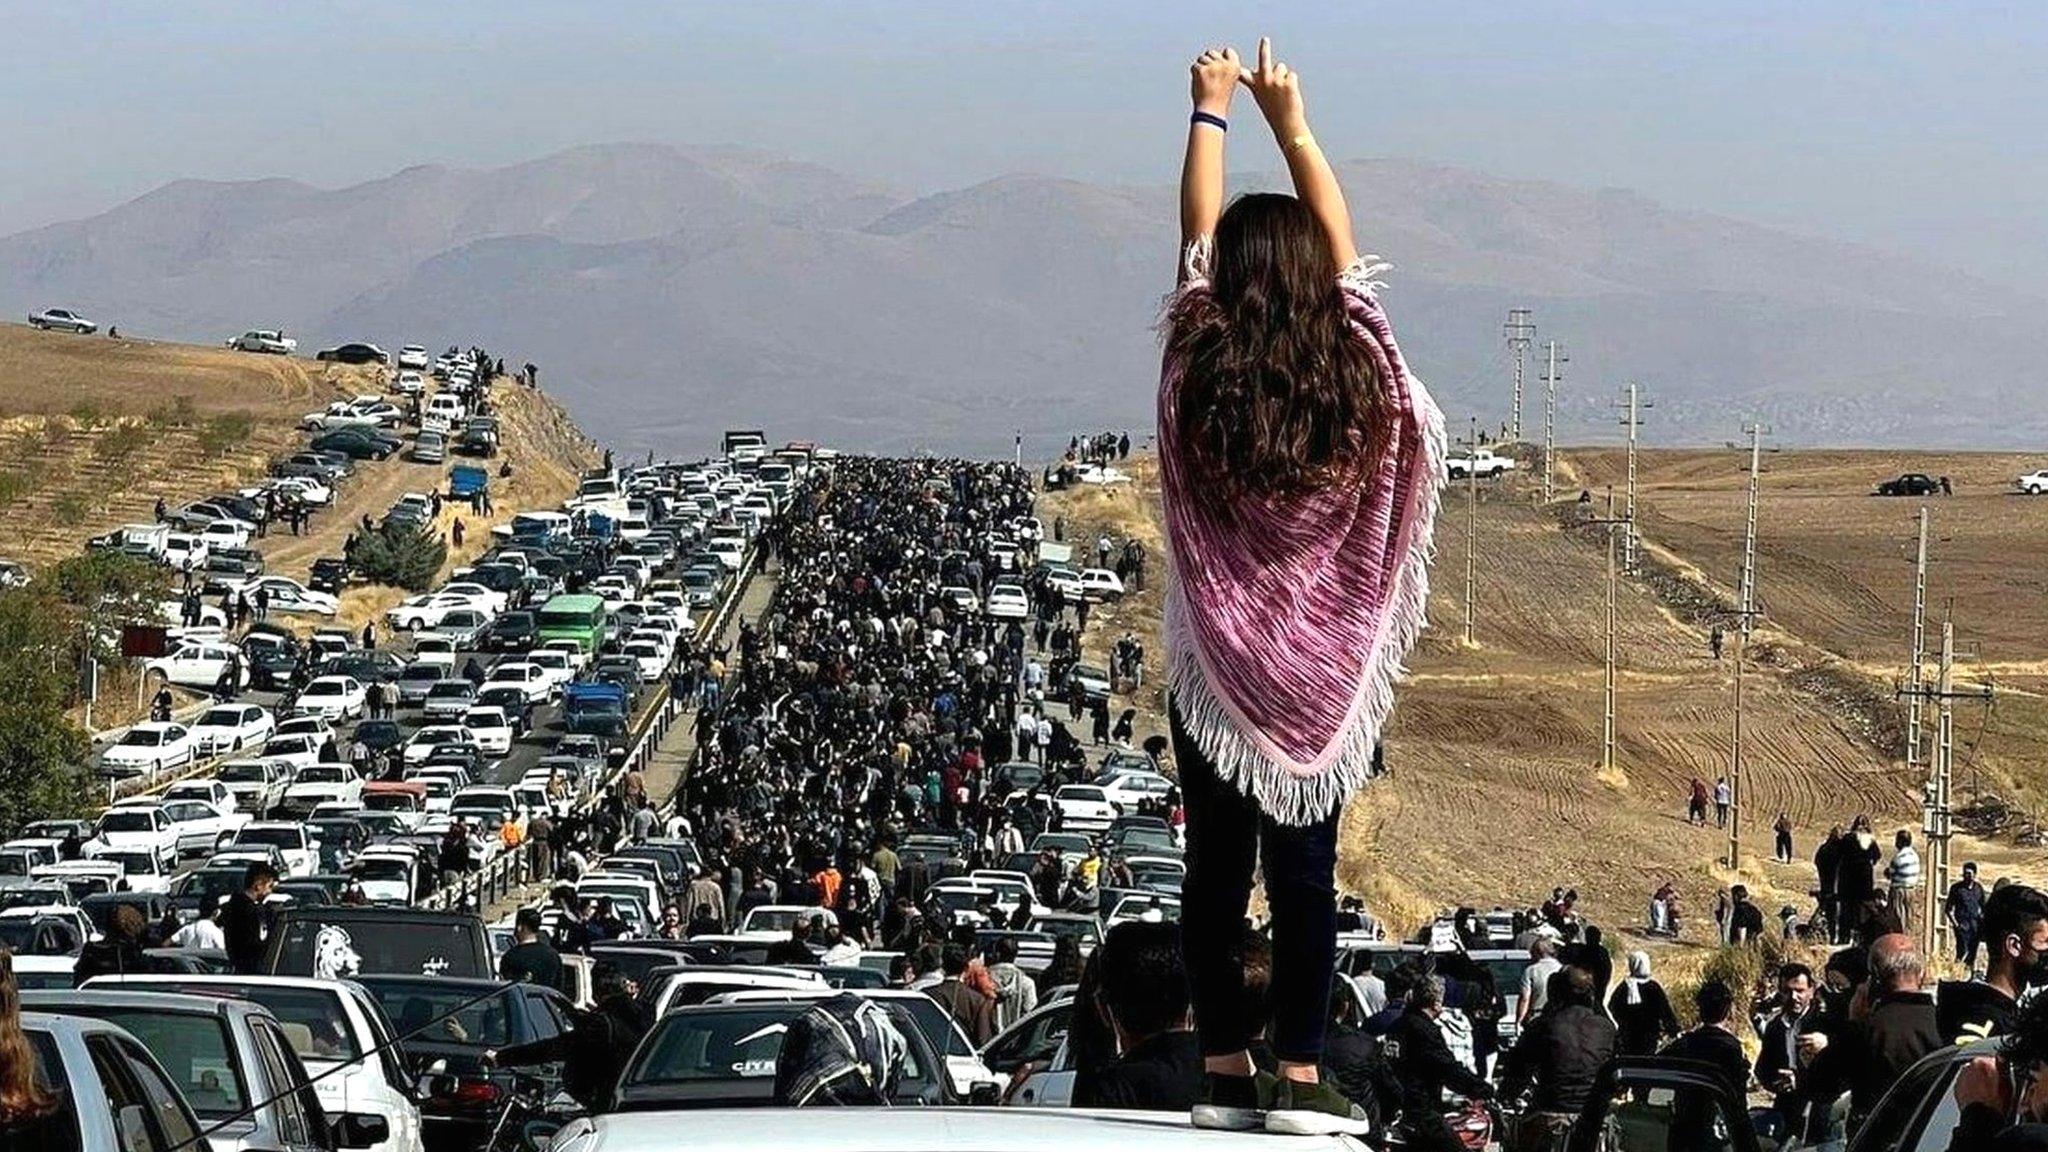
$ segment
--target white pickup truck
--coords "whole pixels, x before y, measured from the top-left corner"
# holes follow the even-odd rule
[[[1515,462],[1512,458],[1498,455],[1489,449],[1481,448],[1475,452],[1449,456],[1446,461],[1447,472],[1450,479],[1464,479],[1470,476],[1496,478],[1515,468]]]
[[[2018,477],[2015,483],[2020,491],[2028,495],[2041,495],[2048,492],[2048,467]]]

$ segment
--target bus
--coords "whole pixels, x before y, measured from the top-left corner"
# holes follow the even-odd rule
[[[594,653],[602,646],[608,626],[606,609],[602,597],[586,594],[564,594],[552,597],[540,608],[537,619],[538,641],[543,644],[550,640],[571,639],[576,640],[586,653]]]

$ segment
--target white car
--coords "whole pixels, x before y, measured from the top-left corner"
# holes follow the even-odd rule
[[[1111,570],[1099,568],[1087,568],[1079,574],[1080,593],[1083,598],[1098,601],[1119,599],[1124,595],[1124,587],[1120,578]]]
[[[977,613],[981,608],[980,598],[970,589],[962,586],[948,586],[941,589],[939,595],[942,600],[951,604],[962,613],[969,615]]]
[[[505,661],[492,668],[483,686],[486,690],[495,687],[513,686],[520,689],[523,697],[528,703],[544,703],[552,697],[559,679],[540,663],[532,661]]]
[[[350,676],[333,675],[317,677],[309,682],[300,693],[294,705],[295,711],[328,719],[347,719],[361,717],[365,711],[366,689],[361,682]]]
[[[253,602],[259,590],[267,594],[269,611],[292,613],[304,613],[332,616],[338,612],[338,598],[331,594],[310,590],[295,580],[281,576],[269,575],[256,578],[242,586]]]
[[[351,765],[336,763],[317,763],[300,769],[286,790],[285,803],[293,811],[308,809],[318,804],[333,801],[360,802],[363,784]]]
[[[153,803],[116,805],[102,814],[96,826],[94,842],[110,849],[148,851],[167,861],[176,859],[177,835],[173,824],[160,806]]]
[[[1030,605],[1028,595],[1022,587],[1014,584],[998,584],[991,588],[985,602],[985,614],[993,619],[1008,620],[1025,620],[1030,614]]]
[[[1061,813],[1063,829],[1091,828],[1104,829],[1120,815],[1117,808],[1100,786],[1076,784],[1062,786],[1053,798]]]
[[[276,848],[284,858],[289,876],[313,875],[318,872],[318,852],[303,823],[278,821],[274,822],[253,822],[244,826],[225,847],[224,851]]]
[[[402,631],[413,631],[437,627],[449,613],[460,610],[483,608],[483,604],[475,597],[445,590],[408,597],[386,612],[386,619],[392,628]]]
[[[199,800],[170,800],[161,806],[174,831],[176,848],[178,854],[212,853],[222,841],[250,822],[250,817],[246,813],[228,812]]]
[[[510,754],[515,734],[512,724],[503,709],[493,706],[480,706],[469,709],[462,717],[462,726],[471,732],[479,748],[487,755],[502,756]]]
[[[135,725],[101,755],[104,770],[118,774],[132,775],[159,772],[191,763],[194,757],[194,742],[188,728],[173,722],[146,722]]]
[[[283,799],[292,771],[290,764],[267,758],[234,759],[220,766],[216,773],[216,781],[228,790],[238,810],[260,816],[266,813]]]
[[[662,677],[666,669],[667,655],[662,645],[652,640],[634,640],[622,645],[621,653],[633,657],[636,661],[643,681],[653,683]]]
[[[195,800],[212,805],[226,812],[242,811],[242,807],[231,789],[218,777],[199,779],[190,779],[171,784],[161,795],[161,800],[167,802],[174,800]]]
[[[421,764],[431,755],[434,748],[443,744],[477,744],[474,734],[468,729],[459,724],[439,724],[424,726],[416,730],[402,747],[401,759],[405,765]]]
[[[249,330],[226,341],[226,346],[238,351],[285,355],[293,353],[297,347],[296,339],[284,335],[278,330]]]
[[[1045,581],[1046,587],[1062,596],[1065,600],[1072,601],[1080,599],[1083,594],[1081,582],[1078,573],[1069,568],[1058,566],[1045,568]]]
[[[418,370],[399,370],[393,383],[394,390],[401,395],[410,397],[422,395],[425,391],[425,379]]]
[[[199,755],[209,757],[260,745],[268,739],[276,727],[275,719],[268,709],[256,705],[236,703],[217,705],[198,716],[190,731]]]
[[[316,715],[294,715],[281,720],[276,724],[275,735],[280,736],[300,735],[316,737],[320,742],[333,741],[336,737],[334,727],[326,718]]]
[[[312,476],[288,476],[270,478],[260,485],[242,489],[237,493],[246,499],[261,500],[266,491],[274,491],[282,495],[292,496],[308,506],[325,506],[332,503],[333,490],[330,485]]]
[[[283,765],[290,776],[298,771],[321,762],[321,749],[327,742],[324,737],[308,734],[275,735],[264,747],[261,752],[263,758]],[[282,800],[282,790],[278,797]]]
[[[572,679],[590,665],[591,654],[585,651],[580,641],[573,639],[555,639],[546,641],[538,648],[527,653],[527,659],[541,664],[545,667],[553,668],[555,663],[545,657],[545,653],[558,653],[570,671],[563,680]]]
[[[219,684],[224,671],[231,665],[242,666],[242,680],[246,682],[247,672],[246,662],[234,645],[216,640],[189,640],[181,643],[167,655],[148,660],[144,665],[145,677],[157,676],[174,685],[210,690]]]
[[[422,371],[426,370],[430,363],[427,349],[418,345],[405,345],[398,351],[396,363],[399,368]]]
[[[468,597],[472,602],[471,606],[480,608],[493,615],[501,613],[507,608],[508,594],[490,588],[482,584],[469,581],[454,581],[445,585],[439,590],[440,594]]]
[[[2048,469],[2041,469],[2018,477],[2016,481],[2016,487],[2022,492],[2028,495],[2040,495],[2048,492]]]
[[[729,571],[737,571],[744,561],[745,547],[744,541],[736,537],[717,537],[707,543],[705,550],[716,559]]]
[[[205,544],[209,554],[246,547],[255,533],[255,526],[244,521],[227,518],[217,518],[199,529],[196,535]]]
[[[85,851],[88,859],[110,861],[123,869],[122,881],[130,891],[142,893],[167,893],[172,876],[173,865],[163,859],[155,851],[117,848],[95,844],[86,845]]]
[[[164,547],[161,562],[175,571],[188,571],[197,572],[204,568],[209,554],[207,542],[194,533],[184,532],[170,532],[163,538]]]
[[[1147,799],[1162,800],[1174,787],[1173,782],[1163,775],[1147,772],[1124,772],[1102,783],[1100,788],[1105,797],[1113,804],[1135,811],[1140,802]]]
[[[529,651],[525,656],[524,662],[540,668],[551,693],[559,692],[562,686],[573,680],[582,666],[580,646],[573,654],[556,647],[546,647]],[[576,640],[562,642],[550,642],[577,645]]]
[[[1482,448],[1475,451],[1451,456],[1446,459],[1447,476],[1451,479],[1464,479],[1470,477],[1496,478],[1516,467],[1513,458],[1497,455],[1489,449]]]

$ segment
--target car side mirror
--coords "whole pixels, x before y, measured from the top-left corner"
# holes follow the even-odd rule
[[[991,1081],[982,1081],[971,1084],[967,1103],[974,1106],[995,1106],[1001,1103],[1001,1085]]]
[[[365,1113],[344,1113],[335,1118],[331,1125],[335,1146],[345,1149],[368,1148],[388,1140],[390,1136],[389,1124],[383,1116]]]

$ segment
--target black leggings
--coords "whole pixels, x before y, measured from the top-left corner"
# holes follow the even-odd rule
[[[1182,933],[1196,1025],[1204,1055],[1228,1055],[1246,1050],[1271,1010],[1271,1047],[1279,1060],[1318,1063],[1323,1051],[1335,957],[1336,916],[1334,880],[1338,812],[1308,826],[1283,826],[1260,812],[1252,799],[1222,778],[1182,727],[1177,711],[1171,713],[1171,729],[1186,817],[1186,871],[1182,891]],[[1255,865],[1261,866],[1271,918],[1273,955],[1268,1006],[1249,1003],[1243,986],[1242,945]]]

